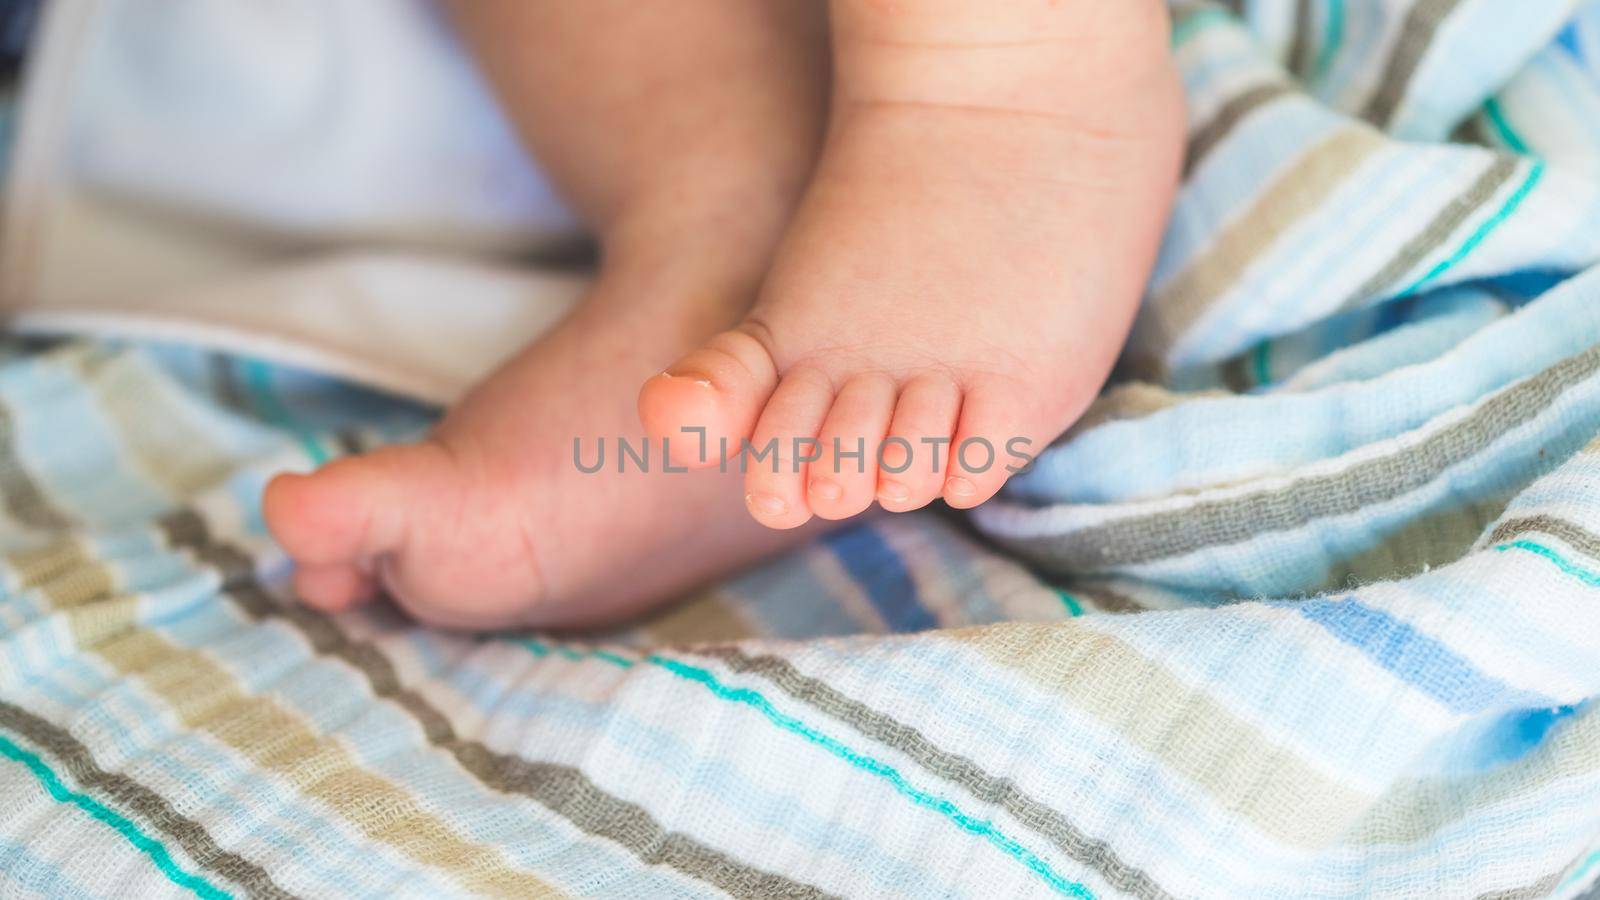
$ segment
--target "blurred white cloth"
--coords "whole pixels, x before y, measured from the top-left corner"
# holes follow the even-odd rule
[[[88,37],[69,144],[70,164],[86,186],[145,202],[304,236],[444,242],[463,247],[518,247],[571,232],[574,224],[520,149],[468,59],[459,51],[437,9],[418,0],[103,0]]]
[[[17,327],[32,330],[144,335],[196,341],[318,368],[443,401],[553,320],[581,288],[581,280],[511,262],[518,255],[573,243],[579,228],[524,153],[438,10],[424,0],[57,0],[49,5],[26,79],[0,242],[0,290]]]

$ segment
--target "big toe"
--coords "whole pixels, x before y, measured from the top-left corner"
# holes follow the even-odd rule
[[[280,474],[269,483],[262,503],[269,530],[297,564],[293,585],[305,604],[331,613],[373,597],[379,589],[413,616],[433,626],[479,630],[527,623],[543,596],[543,583],[528,537],[519,522],[520,506],[507,500],[506,486],[472,482],[444,445],[431,441],[395,446],[336,461],[309,475]]]
[[[752,329],[736,329],[720,333],[644,384],[638,400],[639,415],[651,440],[667,441],[673,463],[693,467],[709,467],[735,454],[754,429],[766,401],[778,383],[778,372],[770,352]]]
[[[280,545],[300,566],[319,569],[354,564],[397,550],[406,541],[412,504],[408,502],[443,477],[442,449],[431,443],[382,448],[367,454],[337,460],[308,475],[285,473],[271,479],[263,497],[263,513],[267,526]]]

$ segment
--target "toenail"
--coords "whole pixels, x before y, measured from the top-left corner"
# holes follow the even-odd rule
[[[696,377],[690,374],[680,374],[676,375],[668,371],[664,371],[660,373],[659,377],[670,379],[677,379],[681,378],[690,380],[696,385],[708,388],[713,388],[714,386],[711,380],[705,377]]]
[[[976,487],[970,480],[960,477],[953,477],[948,479],[945,485],[945,490],[951,495],[959,497],[967,497],[975,495],[977,491]]]
[[[757,514],[772,517],[780,516],[788,511],[788,504],[780,498],[769,494],[746,494],[745,499],[748,507]]]
[[[662,371],[658,377],[669,379],[690,378],[694,384],[707,388],[714,388],[713,382],[708,378],[701,377],[697,378],[693,378],[689,375],[676,375],[668,371]]]
[[[825,501],[834,501],[840,499],[843,493],[842,488],[836,483],[829,480],[819,478],[811,481],[809,487],[810,493]]]
[[[885,482],[879,486],[878,495],[881,500],[896,503],[907,502],[910,498],[910,492],[908,488],[901,484],[894,482]]]

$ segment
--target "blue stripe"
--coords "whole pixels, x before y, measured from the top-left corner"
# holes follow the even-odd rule
[[[1526,301],[1535,299],[1566,282],[1571,278],[1570,273],[1551,270],[1530,269],[1516,271],[1484,280],[1484,284],[1493,288],[1499,288],[1514,294],[1518,300]]]
[[[1572,56],[1579,60],[1583,59],[1584,54],[1581,46],[1578,26],[1575,20],[1566,26],[1557,37],[1557,44],[1570,52]]]
[[[1378,333],[1385,333],[1410,322],[1417,309],[1420,299],[1416,294],[1408,297],[1397,298],[1379,305],[1373,328]]]
[[[1514,700],[1519,706],[1550,706],[1549,702],[1513,689],[1497,679],[1480,672],[1467,661],[1443,644],[1384,612],[1351,598],[1343,600],[1307,600],[1293,605],[1302,616],[1320,625],[1339,640],[1361,651],[1376,663],[1455,712],[1471,714]]]
[[[937,619],[919,602],[915,584],[909,571],[894,549],[890,547],[874,527],[865,525],[837,532],[824,538],[822,543],[835,554],[848,574],[861,585],[869,600],[893,632],[909,632],[929,630],[938,627]]]
[[[22,888],[29,889],[38,894],[59,900],[66,898],[92,900],[93,896],[69,879],[58,865],[36,855],[25,845],[8,840],[0,840],[0,877],[8,879]]]

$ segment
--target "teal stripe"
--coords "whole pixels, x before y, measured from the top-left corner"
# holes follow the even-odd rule
[[[1213,7],[1205,7],[1183,17],[1175,23],[1171,37],[1171,43],[1174,50],[1178,49],[1199,33],[1217,25],[1234,22],[1234,17],[1224,9]]]
[[[1511,126],[1499,101],[1495,98],[1491,98],[1485,103],[1484,111],[1495,131],[1503,143],[1514,152],[1520,155],[1531,155],[1531,149],[1517,131]]]
[[[1314,83],[1320,83],[1327,75],[1343,44],[1345,33],[1345,12],[1343,0],[1328,0],[1326,16],[1326,37],[1325,42],[1314,63],[1311,78]]]
[[[1083,609],[1081,604],[1076,597],[1064,590],[1057,588],[1056,591],[1060,599],[1071,617],[1080,617],[1083,613]]]
[[[1595,850],[1567,875],[1555,889],[1556,893],[1571,887],[1586,879],[1596,866],[1600,866],[1600,850]]]
[[[1270,342],[1264,340],[1255,347],[1252,356],[1254,375],[1258,386],[1266,386],[1271,383],[1270,370]]]
[[[1004,833],[990,821],[966,815],[950,800],[922,791],[910,784],[897,769],[881,761],[853,750],[841,742],[807,725],[801,720],[778,711],[764,695],[753,689],[730,687],[722,683],[708,670],[653,653],[642,659],[685,680],[699,684],[721,699],[748,706],[762,713],[770,722],[819,746],[858,769],[885,779],[900,793],[919,805],[940,813],[967,832],[982,837],[998,849],[1022,863],[1060,894],[1086,900],[1094,900],[1094,894],[1085,886],[1062,877],[1044,860]],[[625,668],[631,668],[638,662],[609,651],[597,649],[580,651],[563,645],[549,645],[535,639],[524,639],[520,644],[542,659],[554,653],[570,659],[594,658]]]
[[[682,678],[703,685],[719,698],[749,706],[761,712],[769,721],[820,746],[859,769],[886,779],[898,791],[918,804],[941,813],[968,832],[982,837],[1002,851],[1020,861],[1058,892],[1085,900],[1092,900],[1093,894],[1083,885],[1063,879],[1043,860],[1003,833],[988,820],[974,818],[963,813],[950,801],[915,788],[892,766],[856,752],[834,739],[807,726],[800,720],[777,711],[767,699],[755,690],[723,686],[710,671],[652,654],[647,660]]]
[[[518,642],[535,655],[542,658],[548,656],[553,652],[569,660],[579,661],[588,658],[599,659],[625,669],[634,667],[636,662],[613,652],[597,648],[580,651],[566,645],[547,645],[535,639],[526,639]]]
[[[167,849],[161,842],[144,834],[133,822],[87,795],[72,790],[37,756],[0,735],[0,754],[27,767],[55,801],[74,805],[121,834],[127,841],[151,859],[159,870],[174,884],[188,889],[200,897],[221,900],[232,896],[201,877],[186,872],[176,865]]]
[[[1452,256],[1443,261],[1398,295],[1396,299],[1414,295],[1465,259],[1481,245],[1490,235],[1510,218],[1533,191],[1545,174],[1545,164],[1541,160],[1533,165],[1528,176],[1496,214],[1484,222]]]
[[[272,369],[266,362],[254,359],[243,360],[246,376],[251,393],[252,405],[270,424],[292,433],[313,463],[321,465],[329,461],[329,456],[312,434],[297,424],[294,417],[278,396],[272,385]]]
[[[1600,574],[1586,569],[1569,561],[1556,551],[1546,546],[1530,540],[1523,539],[1494,547],[1498,551],[1519,550],[1535,554],[1551,562],[1564,573],[1592,587],[1600,588]]]

